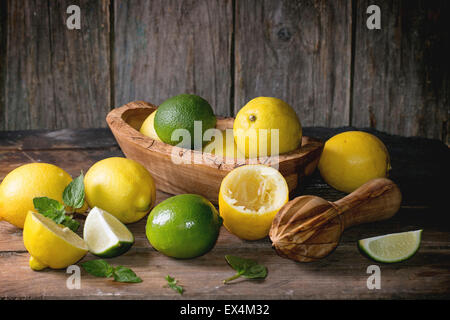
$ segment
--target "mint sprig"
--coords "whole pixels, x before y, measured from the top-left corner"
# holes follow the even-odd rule
[[[94,276],[108,278],[112,276],[115,279],[113,280],[119,282],[134,283],[139,283],[143,280],[135,274],[131,269],[121,266],[114,267],[109,264],[104,260],[99,259],[97,260],[93,260],[87,261],[81,264],[81,265],[85,271]]]
[[[61,224],[76,232],[81,224],[75,220],[70,216],[66,214],[66,207],[70,207],[73,209],[78,209],[83,206],[85,197],[84,186],[84,176],[82,171],[80,176],[75,179],[67,185],[63,192],[62,198],[65,206],[56,200],[45,197],[37,197],[33,199],[33,203],[36,210],[41,214],[53,220],[56,224]]]
[[[178,285],[177,284],[178,281],[173,278],[169,275],[167,275],[166,278],[165,278],[168,283],[168,287],[169,287],[175,291],[176,291],[180,294],[183,294],[184,290],[184,288],[182,286]]]
[[[55,223],[64,225],[70,229],[75,232],[79,229],[80,223],[72,218],[73,217],[65,215],[65,210],[64,205],[55,200],[51,199],[47,197],[37,197],[33,199],[33,204],[36,210],[43,215],[55,221]]]
[[[267,274],[267,268],[253,260],[249,259],[246,259],[235,256],[230,255],[226,255],[225,258],[228,263],[231,267],[237,271],[235,275],[227,279],[223,280],[224,285],[229,282],[242,276],[249,279],[262,279],[266,278]]]
[[[78,209],[82,207],[84,203],[85,196],[84,185],[84,176],[81,170],[81,174],[75,179],[64,189],[62,197],[63,201],[65,205],[73,208],[74,209]]]

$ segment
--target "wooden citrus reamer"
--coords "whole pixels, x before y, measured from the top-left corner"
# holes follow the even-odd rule
[[[401,193],[397,185],[387,178],[379,178],[368,182],[347,196],[335,202],[329,202],[320,197],[307,195],[298,197],[288,202],[282,207],[273,220],[269,235],[273,246],[279,255],[301,262],[309,262],[325,257],[338,245],[341,234],[347,228],[359,224],[378,221],[390,218],[398,211],[401,201]]]

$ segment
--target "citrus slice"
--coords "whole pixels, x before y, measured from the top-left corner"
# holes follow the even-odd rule
[[[134,236],[124,224],[117,218],[105,211],[95,206],[89,213],[86,219],[84,227],[83,236],[91,253],[100,257],[110,258],[118,256],[128,251],[134,242]]]
[[[273,219],[276,214],[283,205],[288,201],[289,193],[288,185],[286,181],[279,171],[271,167],[263,165],[245,165],[232,170],[222,181],[219,193],[219,211],[224,221],[224,226],[232,233],[243,239],[250,240],[255,240],[263,238],[267,236]]]
[[[61,227],[52,220],[40,214],[29,211],[25,220],[23,235],[24,244],[31,256],[29,263],[32,270],[40,270],[49,267],[55,269],[64,268],[75,263],[83,257],[89,249],[83,239],[67,227]]]
[[[413,231],[390,234],[363,239],[358,241],[358,244],[361,250],[366,253],[369,257],[376,261],[386,263],[391,263],[403,261],[411,257],[419,248],[421,240],[421,234],[422,230]]]

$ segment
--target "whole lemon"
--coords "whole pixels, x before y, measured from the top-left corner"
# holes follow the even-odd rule
[[[349,131],[335,135],[326,142],[319,162],[318,167],[323,178],[329,185],[338,190],[349,193],[353,191],[370,180],[377,178],[388,176],[388,172],[391,168],[389,155],[387,149],[381,140],[371,134],[360,131]]]
[[[31,256],[29,262],[30,268],[34,270],[41,270],[47,267],[55,269],[65,268],[75,263],[79,260],[88,252],[88,248],[83,239],[67,227],[62,227],[50,219],[40,214],[29,211],[24,224],[23,237],[24,245]]]
[[[48,197],[62,203],[62,195],[65,188],[72,180],[71,176],[64,170],[54,165],[45,163],[29,163],[21,166],[13,170],[5,177],[0,186],[0,218],[20,228],[23,228],[27,212],[34,209],[33,198],[38,197]]]
[[[295,150],[301,144],[302,136],[302,127],[296,113],[292,107],[281,99],[270,97],[258,97],[248,102],[238,113],[234,122],[233,131],[237,147],[241,153],[248,157],[252,158],[258,156],[268,156],[285,153]],[[271,130],[278,130],[278,137],[276,131]],[[278,144],[278,147],[272,143]]]
[[[151,175],[146,168],[134,160],[118,157],[111,157],[100,161],[94,164],[87,172],[84,180],[86,199],[91,208],[96,206],[110,213],[119,219],[122,223],[130,223],[138,221],[146,215],[154,205],[156,197],[156,191],[154,181]]]

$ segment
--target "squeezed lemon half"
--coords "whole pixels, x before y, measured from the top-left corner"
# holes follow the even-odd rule
[[[289,193],[288,185],[286,181],[279,171],[271,167],[263,165],[246,165],[232,170],[223,180],[220,188],[219,197],[219,211],[224,221],[224,226],[232,233],[243,239],[250,240],[255,240],[263,238],[267,236],[273,219],[282,206],[288,201]]]

